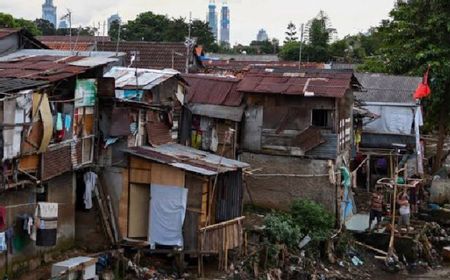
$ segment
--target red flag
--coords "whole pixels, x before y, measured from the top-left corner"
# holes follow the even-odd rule
[[[428,76],[430,68],[430,66],[428,66],[427,70],[424,75],[422,82],[419,84],[414,94],[414,99],[421,99],[426,97],[430,95],[431,94],[431,90],[428,84]]]

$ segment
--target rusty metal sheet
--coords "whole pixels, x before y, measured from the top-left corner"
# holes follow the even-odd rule
[[[172,142],[171,131],[171,130],[165,123],[157,121],[151,121],[145,124],[147,133],[148,139],[149,144],[154,145],[159,145]]]
[[[257,73],[250,73],[245,76],[239,84],[237,90],[241,92],[277,94],[296,95],[312,96],[333,97],[340,98],[344,96],[347,90],[351,88],[354,77],[352,72],[338,73],[334,72],[328,73],[323,70],[319,72],[307,73],[277,73],[273,72]]]
[[[240,106],[242,102],[243,96],[242,92],[237,91],[237,87],[240,80],[236,78],[205,75],[184,74],[182,76],[188,83],[186,99],[188,103],[194,103],[229,106]]]

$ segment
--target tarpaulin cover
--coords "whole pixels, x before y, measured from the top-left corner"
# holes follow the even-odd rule
[[[364,132],[377,133],[390,133],[395,134],[410,135],[412,132],[412,127],[413,121],[415,117],[415,111],[413,107],[397,106],[389,106],[372,105],[368,106],[364,106],[364,108],[377,115],[381,117],[377,119],[364,124]]]
[[[183,237],[182,230],[186,211],[188,190],[182,187],[153,184],[151,186],[151,193],[149,233],[149,242],[152,248],[157,244],[169,246],[183,246]]]
[[[75,96],[75,107],[77,108],[79,107],[94,106],[97,93],[97,84],[96,79],[82,79],[76,81]]]

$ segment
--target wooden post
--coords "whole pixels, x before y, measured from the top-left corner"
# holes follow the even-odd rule
[[[398,186],[397,185],[398,173],[399,171],[397,167],[396,169],[394,179],[394,193],[392,198],[393,204],[392,210],[391,227],[391,232],[389,246],[388,250],[388,254],[386,257],[386,261],[391,257],[394,255],[394,246],[395,224],[396,204],[397,190]]]
[[[371,173],[371,159],[370,154],[367,155],[368,161],[367,159],[367,164],[366,181],[367,179],[366,184],[366,188],[367,192],[370,192]]]

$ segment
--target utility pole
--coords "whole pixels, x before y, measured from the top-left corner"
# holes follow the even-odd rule
[[[304,25],[302,22],[300,29],[300,38],[299,55],[299,69],[301,69],[302,57],[303,38],[304,36]]]
[[[186,58],[185,73],[189,73],[189,64],[190,52],[193,45],[191,37],[191,33],[192,17],[192,12],[190,12],[189,15],[188,32],[188,36],[185,43],[186,49]]]

